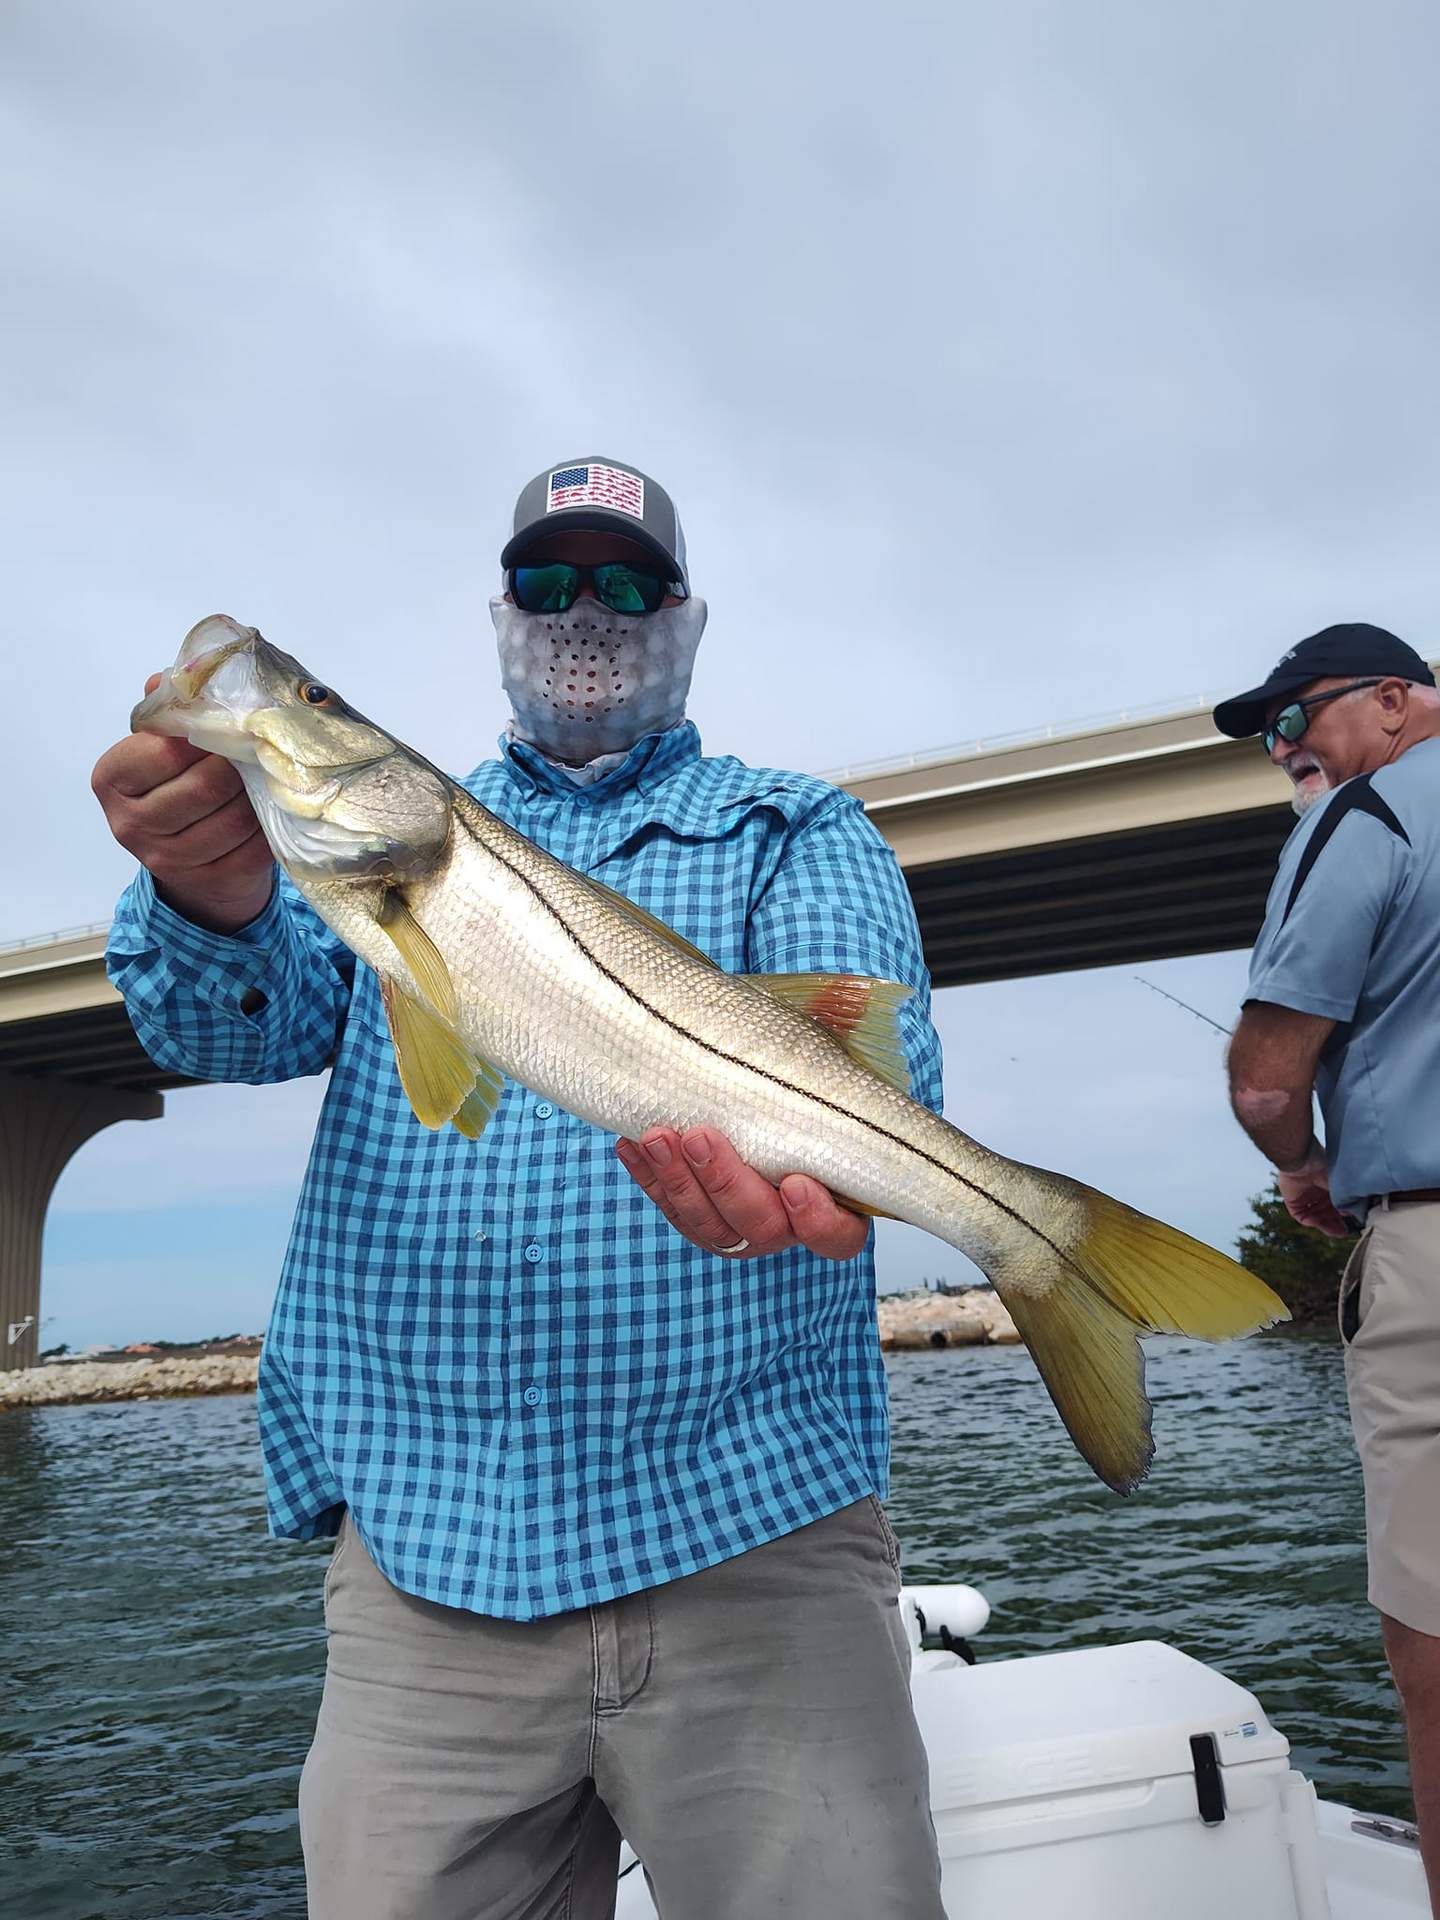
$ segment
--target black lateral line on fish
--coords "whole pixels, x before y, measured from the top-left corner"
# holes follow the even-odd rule
[[[785,1080],[763,1068],[729,1054],[684,1027],[644,999],[629,983],[609,969],[586,945],[567,920],[562,917],[531,879],[488,842],[480,841],[461,810],[459,815],[472,839],[517,878],[596,970],[643,1010],[678,1035],[723,1062],[752,1073],[803,1100],[809,1100],[842,1118],[858,1123],[886,1141],[912,1153],[998,1209],[1035,1236],[1088,1287],[1094,1287],[1087,1274],[1061,1248],[1022,1214],[975,1182],[950,1167],[925,1150],[866,1117]],[[479,803],[462,788],[467,800],[478,807]],[[729,977],[743,980],[744,974]]]

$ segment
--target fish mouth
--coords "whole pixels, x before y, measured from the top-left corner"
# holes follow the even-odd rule
[[[238,709],[232,689],[223,700],[201,697],[227,662],[254,650],[258,636],[254,629],[244,628],[227,616],[216,614],[197,624],[187,635],[174,664],[162,675],[158,685],[131,710],[131,730],[191,738],[197,746],[211,743],[196,737],[198,731],[216,739],[232,739],[246,730],[246,714]]]

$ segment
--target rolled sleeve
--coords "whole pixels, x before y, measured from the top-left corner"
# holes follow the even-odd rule
[[[851,973],[900,982],[913,988],[899,1014],[900,1033],[911,1072],[913,1097],[938,1112],[943,1104],[941,1045],[931,1019],[930,982],[913,905],[893,852],[853,796],[838,791],[810,819],[793,830],[787,849],[751,911],[747,931],[747,965],[752,972]]]
[[[254,1083],[274,1082],[320,1072],[331,1062],[347,1008],[353,977],[353,959],[282,876],[262,914],[236,933],[218,934],[189,922],[158,899],[151,876],[142,869],[118,904],[106,950],[106,971],[122,997],[140,1042],[158,1066],[189,1078]]]

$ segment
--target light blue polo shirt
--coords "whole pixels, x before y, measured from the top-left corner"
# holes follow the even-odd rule
[[[1331,1194],[1338,1208],[1361,1214],[1368,1196],[1440,1185],[1440,738],[1408,748],[1393,764],[1345,782],[1305,814],[1283,848],[1250,968],[1246,997],[1329,1018],[1338,1023],[1321,1057],[1315,1081],[1324,1121]]]

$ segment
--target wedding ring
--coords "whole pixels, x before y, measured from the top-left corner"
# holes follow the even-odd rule
[[[733,1245],[717,1247],[716,1252],[723,1255],[737,1255],[748,1250],[750,1243],[747,1238],[742,1238]]]

